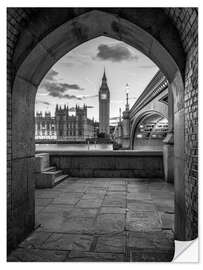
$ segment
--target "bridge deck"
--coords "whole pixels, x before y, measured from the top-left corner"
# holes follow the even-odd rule
[[[36,190],[36,224],[37,228],[34,233],[23,242],[19,246],[9,257],[8,261],[171,261],[174,253],[173,232],[173,223],[174,211],[173,198],[174,194],[172,185],[166,183],[159,179],[92,178],[70,178],[52,189]]]

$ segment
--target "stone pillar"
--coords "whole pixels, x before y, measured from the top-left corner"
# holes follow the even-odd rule
[[[122,126],[123,126],[122,147],[124,149],[130,149],[130,126],[129,111],[127,110],[123,112],[123,117]]]
[[[171,183],[175,182],[174,181],[174,107],[173,109],[174,104],[173,99],[173,95],[171,85],[169,85],[168,88],[168,133],[166,137],[163,142],[163,153],[164,169],[165,181]]]
[[[10,190],[11,188],[11,208],[9,208],[7,220],[8,232],[8,250],[15,248],[19,242],[20,242],[34,229],[35,221],[34,193],[35,189],[35,176],[34,172],[35,158],[35,140],[34,136],[35,132],[34,119],[34,111],[36,87],[29,82],[21,78],[16,77],[13,88],[12,105],[12,146],[11,169],[11,178],[12,180]]]
[[[184,88],[182,80],[180,73],[177,72],[175,79],[172,83],[172,87],[174,100],[174,176],[175,198],[175,239],[183,241],[187,239],[185,237],[186,223],[186,215],[185,192],[185,153],[184,149],[185,143],[185,122],[184,99]]]
[[[118,134],[117,139],[117,143],[120,145],[122,145],[122,124],[120,121],[118,124],[118,129],[117,136]]]

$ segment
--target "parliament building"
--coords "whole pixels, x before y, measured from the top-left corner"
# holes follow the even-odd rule
[[[45,112],[44,117],[42,112],[37,112],[35,118],[35,139],[37,140],[46,139],[72,141],[84,141],[87,139],[95,138],[97,135],[97,126],[94,120],[87,119],[87,106],[83,104],[83,107],[76,105],[74,110],[76,115],[70,115],[70,110],[65,104],[63,108],[57,104],[55,111],[55,115],[56,116],[52,117],[50,112]],[[110,108],[110,92],[107,83],[106,75],[104,70],[101,86],[98,93],[99,99],[99,133],[101,133],[108,137],[110,132],[109,120]]]
[[[44,117],[41,112],[37,112],[35,119],[35,139],[53,139],[71,141],[84,141],[89,138],[94,138],[95,134],[94,127],[94,120],[87,119],[87,106],[80,107],[76,105],[75,110],[75,115],[70,115],[68,106],[64,105],[63,108],[57,104],[55,111],[55,116],[51,118],[51,113],[46,111]]]

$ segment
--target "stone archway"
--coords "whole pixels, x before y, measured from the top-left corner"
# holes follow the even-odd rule
[[[125,19],[128,18],[128,12],[123,11],[119,14],[115,15],[111,10],[106,12],[103,10],[91,10],[78,16],[73,16],[60,26],[56,27],[38,39],[34,37],[35,44],[31,49],[27,45],[26,55],[22,56],[23,38],[19,40],[14,57],[14,61],[16,64],[16,70],[15,77],[12,89],[12,195],[13,193],[12,205],[13,209],[10,226],[15,228],[16,239],[14,241],[19,242],[28,233],[34,228],[34,185],[33,172],[35,148],[34,147],[34,109],[35,97],[38,85],[51,66],[66,53],[75,47],[86,41],[102,35],[121,40],[138,49],[155,62],[166,76],[173,90],[174,96],[175,144],[176,145],[175,156],[178,166],[175,172],[176,206],[176,224],[175,228],[176,238],[180,240],[185,240],[185,228],[186,224],[185,213],[184,182],[184,140],[184,88],[182,76],[184,69],[184,53],[175,28],[171,25],[166,39],[165,32],[165,27],[167,20],[167,16],[156,10],[148,12],[148,18],[152,18],[155,23],[152,29],[142,26],[140,22],[143,18],[144,10],[140,9],[136,13],[135,23]],[[26,29],[24,37],[32,38],[29,31]],[[159,23],[165,17],[165,26]],[[177,38],[174,40],[174,33]],[[35,27],[40,22],[36,22]],[[157,12],[159,16],[157,20]]]

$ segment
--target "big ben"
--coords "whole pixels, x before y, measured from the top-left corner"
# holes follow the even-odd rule
[[[110,92],[107,83],[106,75],[104,70],[103,78],[102,79],[102,83],[99,92],[99,132],[101,133],[105,133],[107,136],[109,133],[109,123],[110,105]]]

